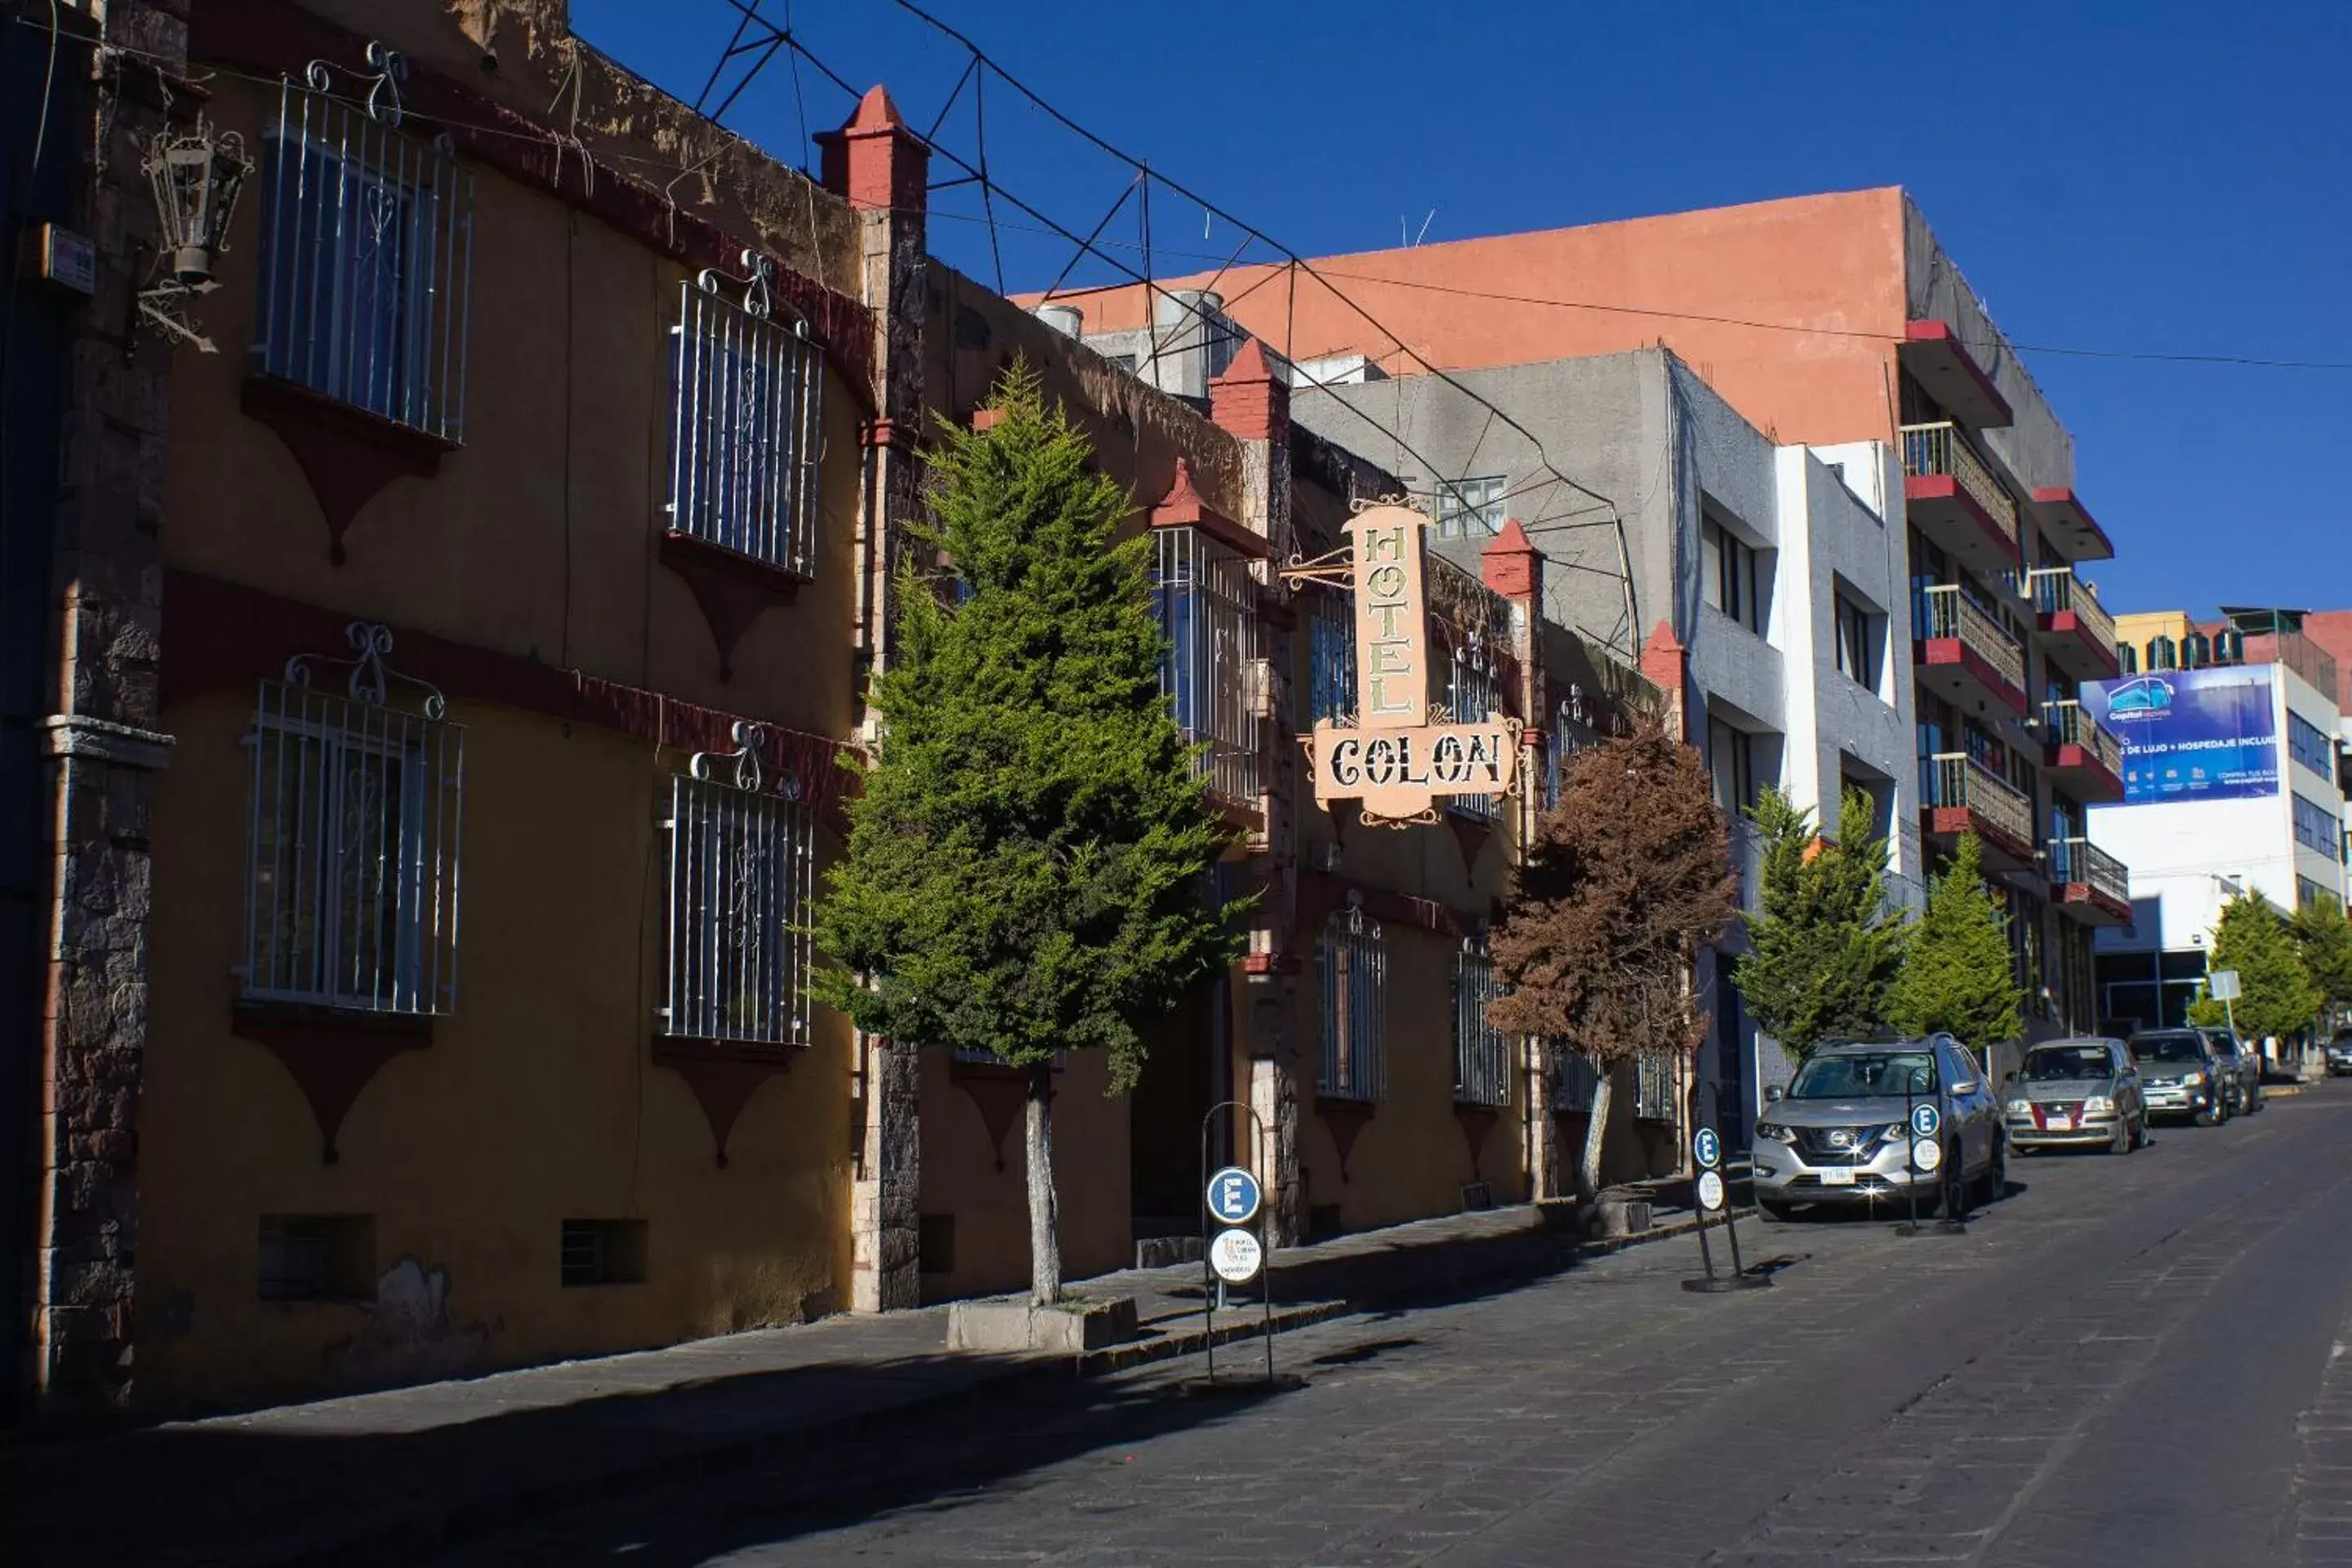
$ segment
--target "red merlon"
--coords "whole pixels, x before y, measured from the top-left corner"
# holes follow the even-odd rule
[[[1247,339],[1225,372],[1210,383],[1211,417],[1219,426],[1239,438],[1257,440],[1287,440],[1291,395],[1288,386],[1276,376],[1256,338]]]
[[[1685,648],[1675,637],[1668,622],[1661,620],[1642,650],[1638,666],[1643,677],[1673,700],[1679,699],[1685,685]]]
[[[849,121],[837,131],[816,134],[822,155],[822,184],[846,198],[853,207],[864,210],[886,209],[918,217],[925,210],[929,147],[905,125],[886,89],[877,83],[866,93]]]
[[[1486,586],[1509,599],[1530,600],[1538,595],[1540,580],[1540,556],[1517,520],[1507,518],[1499,532],[1481,552],[1482,575]]]

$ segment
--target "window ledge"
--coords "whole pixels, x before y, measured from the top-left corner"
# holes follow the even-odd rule
[[[732,1128],[746,1103],[769,1079],[786,1070],[804,1047],[782,1047],[765,1043],[738,1042],[718,1037],[654,1035],[650,1053],[656,1064],[674,1069],[686,1080],[704,1113],[715,1144],[715,1164],[723,1169],[729,1164],[728,1145]]]
[[[703,613],[718,650],[721,682],[731,680],[733,650],[752,622],[769,608],[792,605],[803,586],[814,581],[811,575],[770,563],[673,528],[663,532],[659,546],[659,560],[684,580]]]
[[[459,450],[459,443],[397,422],[276,376],[254,374],[245,381],[241,397],[242,411],[276,433],[302,471],[320,506],[329,531],[331,561],[339,566],[346,562],[345,534],[361,510],[392,481],[401,477],[434,478],[442,456]]]
[[[356,1099],[381,1068],[399,1054],[431,1047],[435,1020],[432,1015],[378,1013],[361,1009],[274,1000],[243,999],[233,1005],[231,1034],[277,1055],[310,1103],[320,1137],[323,1163],[339,1163],[339,1130]]]

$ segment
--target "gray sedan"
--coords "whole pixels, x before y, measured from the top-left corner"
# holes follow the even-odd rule
[[[2095,1037],[2045,1042],[2029,1050],[2020,1070],[2010,1078],[2004,1089],[2004,1119],[2011,1145],[2021,1152],[2066,1146],[2101,1147],[2114,1153],[2127,1153],[2144,1145],[2147,1138],[2147,1110],[2137,1073],[2122,1041]]]

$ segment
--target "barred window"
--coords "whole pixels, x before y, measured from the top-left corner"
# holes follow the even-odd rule
[[[1353,717],[1357,705],[1356,675],[1352,605],[1340,595],[1318,592],[1310,597],[1307,616],[1309,662],[1310,722],[1328,720],[1339,723]]]
[[[462,437],[470,270],[472,181],[446,148],[404,134],[396,93],[379,89],[361,107],[331,96],[326,66],[313,63],[306,85],[283,84],[278,121],[267,138],[258,309],[252,353],[257,370],[386,419],[455,443]],[[370,63],[396,59],[375,47]]]
[[[1387,963],[1381,928],[1354,909],[1332,917],[1319,939],[1316,960],[1321,986],[1320,1047],[1317,1092],[1323,1098],[1370,1102],[1385,1099],[1385,999]]]
[[[1672,1122],[1677,1120],[1676,1072],[1674,1061],[1667,1058],[1647,1056],[1636,1058],[1635,1117],[1640,1120]]]
[[[772,319],[772,264],[747,251],[748,279],[737,280],[710,268],[680,286],[680,321],[673,331],[671,529],[686,535],[804,578],[813,575],[823,359],[803,321],[783,325]],[[730,283],[740,289],[740,303],[721,296]]]
[[[694,758],[688,773],[674,778],[667,827],[670,850],[664,1033],[673,1037],[782,1047],[807,1044],[811,940],[807,929],[814,861],[810,823],[789,778],[782,794],[764,786],[758,756],[765,737],[756,725],[738,724],[735,733],[740,749],[731,756],[705,753]]]
[[[464,731],[445,721],[442,696],[428,687],[414,710],[395,705],[383,659],[393,641],[384,627],[354,625],[348,635],[361,657],[352,665],[347,696],[313,690],[309,656],[289,661],[285,680],[261,682],[252,733],[243,995],[250,999],[409,1015],[439,1015],[453,1011],[457,986],[457,880]]]
[[[1568,1045],[1564,1040],[1553,1039],[1549,1042],[1553,1066],[1555,1107],[1559,1110],[1589,1112],[1592,1109],[1600,1079],[1589,1058]]]
[[[1502,683],[1493,658],[1475,645],[1448,654],[1445,658],[1446,679],[1445,699],[1450,721],[1456,724],[1481,723],[1504,710]],[[1447,808],[1461,816],[1491,821],[1501,816],[1505,797],[1497,795],[1463,795],[1441,797]]]
[[[1498,533],[1503,521],[1507,480],[1503,475],[1440,482],[1433,499],[1433,519],[1438,538],[1487,538]]]
[[[1259,649],[1255,579],[1244,556],[1193,527],[1172,527],[1155,531],[1154,602],[1167,641],[1162,656],[1161,680],[1178,724],[1189,742],[1208,747],[1201,763],[1213,792],[1232,802],[1255,804],[1260,794],[1260,721],[1251,686]]]
[[[1557,810],[1561,789],[1576,753],[1597,743],[1597,732],[1588,721],[1581,689],[1571,685],[1570,698],[1562,701],[1554,716],[1546,752],[1545,810]]]
[[[1456,957],[1454,982],[1455,1100],[1477,1106],[1501,1106],[1511,1102],[1508,1038],[1487,1021],[1486,1005],[1503,994],[1490,955],[1467,942]]]

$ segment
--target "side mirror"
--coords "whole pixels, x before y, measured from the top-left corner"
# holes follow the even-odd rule
[[[1957,1097],[1968,1095],[1976,1092],[1978,1086],[1974,1080],[1961,1080],[1953,1084],[1951,1092]]]
[[[1785,1096],[1785,1089],[1782,1085],[1776,1084],[1766,1087],[1764,1098],[1767,1104],[1780,1102]]]

